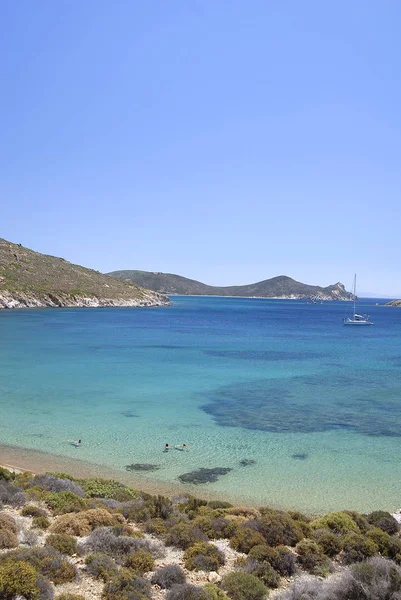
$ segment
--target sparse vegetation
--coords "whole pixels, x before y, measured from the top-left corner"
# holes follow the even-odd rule
[[[9,512],[0,512],[0,600],[16,600],[17,596],[30,600],[54,600],[54,585],[76,581],[77,571],[70,556],[86,554],[84,569],[80,569],[81,577],[91,576],[104,582],[102,600],[145,600],[151,597],[151,584],[164,588],[165,600],[265,600],[269,588],[281,587],[280,577],[299,575],[286,591],[278,592],[277,600],[394,600],[401,594],[401,542],[398,525],[389,513],[377,511],[365,516],[353,511],[331,513],[313,520],[295,511],[290,513],[264,508],[234,507],[223,502],[210,502],[189,496],[173,500],[132,490],[112,481],[91,478],[88,483],[59,474],[36,477],[25,474],[0,478],[0,491]],[[248,555],[238,558],[234,567],[218,585],[207,582],[205,571],[217,571],[224,563],[224,555],[210,539],[228,539],[231,547]],[[183,558],[186,569],[198,571],[200,585],[188,584],[184,570],[177,564],[168,564],[155,570],[155,559],[164,556],[165,548],[161,538],[170,545],[184,550]],[[74,594],[64,593],[59,597],[63,600],[75,600]],[[36,504],[46,502],[53,515]],[[60,514],[68,507],[74,507],[75,512]],[[26,492],[34,499],[26,506]],[[37,526],[46,527],[50,522],[49,534]],[[88,536],[83,544],[76,536]],[[301,578],[306,571],[309,575],[307,580]],[[329,576],[334,568],[337,577]]]

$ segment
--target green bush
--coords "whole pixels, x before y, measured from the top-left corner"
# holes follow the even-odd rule
[[[207,541],[207,536],[198,528],[189,523],[180,522],[170,528],[165,537],[165,541],[167,545],[174,546],[185,550],[197,542],[202,541]]]
[[[150,533],[158,535],[162,535],[166,533],[168,529],[167,528],[164,520],[160,518],[154,518],[144,523],[144,528],[147,533]]]
[[[52,511],[54,515],[61,515],[74,512],[80,512],[88,508],[87,500],[86,501],[76,494],[70,491],[64,491],[60,492],[45,492],[44,499],[46,503]]]
[[[360,534],[354,534],[356,533],[344,536],[343,543],[343,552],[342,559],[345,564],[350,564],[356,562],[361,561],[378,553],[378,545],[371,539]]]
[[[268,509],[261,509],[261,517],[250,522],[251,526],[262,534],[267,544],[271,546],[286,545],[291,546],[295,546],[304,536],[300,523],[292,519],[288,514]]]
[[[369,523],[381,529],[387,533],[391,535],[397,533],[399,529],[399,526],[397,521],[391,514],[384,511],[375,511],[367,515],[367,519]]]
[[[224,555],[222,553],[215,545],[202,542],[198,542],[187,549],[184,554],[184,565],[189,570],[216,571],[225,563]]]
[[[349,515],[359,528],[360,532],[365,534],[371,527],[371,526],[366,517],[358,512],[354,511],[345,510],[344,513],[345,514]]]
[[[0,480],[3,480],[1,479],[8,481],[15,479],[15,473],[9,471],[9,470],[2,467],[0,467]]]
[[[266,561],[262,561],[251,558],[248,557],[245,563],[242,568],[245,572],[256,576],[268,587],[273,588],[277,588],[280,582],[280,577],[277,571],[272,567],[270,563]]]
[[[323,550],[324,554],[331,558],[335,556],[342,550],[343,544],[341,536],[337,535],[329,530],[315,530],[314,537],[316,541]]]
[[[17,527],[15,519],[10,515],[4,512],[0,513],[0,530],[5,529],[6,529],[13,532],[13,533],[17,533]]]
[[[238,528],[237,524],[234,521],[226,519],[222,516],[204,515],[198,515],[192,520],[193,525],[199,528],[210,539],[230,538],[235,534]]]
[[[79,483],[84,490],[87,497],[92,498],[92,497],[113,499],[122,502],[128,501],[138,497],[138,492],[114,480],[108,480],[100,478],[92,478],[94,479],[80,480]]]
[[[310,524],[312,529],[328,529],[335,533],[343,535],[354,532],[359,534],[359,527],[349,514],[347,514],[344,512],[334,512],[326,515],[320,518],[315,520]]]
[[[116,577],[107,582],[104,587],[102,595],[102,600],[144,600],[150,597],[150,591],[151,587],[149,582],[142,578],[137,576],[129,569],[121,569]]]
[[[259,532],[241,525],[237,530],[235,534],[230,538],[230,544],[232,548],[240,552],[247,553],[255,546],[265,544],[265,539],[263,535]]]
[[[125,563],[125,567],[132,569],[138,573],[142,574],[146,572],[152,571],[154,567],[154,560],[151,554],[143,549],[140,549],[135,552],[129,555]]]
[[[106,554],[102,553],[93,553],[86,557],[85,562],[87,568],[87,572],[96,578],[101,579],[106,582],[117,575],[118,569],[115,561],[110,557]]]
[[[9,560],[0,564],[0,598],[3,600],[14,600],[17,596],[21,596],[28,600],[39,600],[40,596],[37,584],[37,572],[33,566],[23,561],[15,561]]]
[[[46,511],[34,505],[27,505],[22,508],[21,513],[22,516],[41,517],[41,516],[46,517],[47,515]]]
[[[8,529],[0,529],[0,549],[7,549],[14,548],[18,546],[18,539],[17,534],[12,531]]]
[[[0,556],[0,567],[4,562],[13,561],[22,561],[29,564],[39,573],[52,581],[56,585],[63,583],[69,582],[74,580],[76,576],[76,567],[68,561],[60,552],[50,546],[43,547],[23,548],[18,548],[9,552],[5,555]]]
[[[207,506],[213,509],[222,509],[231,508],[233,505],[228,502],[222,501],[208,501],[207,504]]]
[[[366,534],[366,538],[371,540],[377,545],[379,553],[385,556],[389,556],[388,549],[390,544],[393,539],[392,537],[381,529],[376,527],[372,527]]]
[[[47,529],[50,525],[51,524],[49,520],[46,516],[37,516],[39,517],[34,517],[32,521],[32,526],[43,530]]]
[[[323,552],[323,550],[315,541],[308,539],[304,539],[298,543],[295,549],[299,558],[297,558],[299,564],[310,573],[319,576],[326,576],[329,570],[330,562]]]
[[[207,583],[203,588],[203,589],[206,593],[208,597],[208,600],[229,600],[228,596],[225,594],[223,590],[216,585],[211,583]]]
[[[66,554],[71,556],[77,552],[77,542],[75,538],[67,534],[60,533],[62,534],[50,534],[46,539],[46,544],[51,546],[63,554]]]
[[[222,589],[227,592],[231,600],[262,600],[268,595],[268,590],[264,584],[255,576],[244,572],[232,572],[225,576],[222,581]]]
[[[296,555],[285,546],[279,546],[272,548],[264,544],[262,545],[254,546],[250,551],[248,557],[255,560],[269,563],[273,568],[276,571],[281,575],[286,576],[290,576],[294,574],[296,569]]]

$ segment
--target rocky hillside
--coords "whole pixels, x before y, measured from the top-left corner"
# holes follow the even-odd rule
[[[130,270],[109,272],[109,275],[137,284],[162,293],[182,295],[205,295],[251,297],[302,299],[335,300],[352,300],[352,294],[346,291],[342,282],[327,287],[313,286],[298,282],[286,276],[279,276],[249,285],[224,287],[209,286],[203,283],[173,274]]]
[[[149,289],[144,289],[133,282],[121,281],[87,268],[72,264],[63,259],[35,252],[18,244],[12,243],[0,238],[0,308],[57,307],[144,306],[156,306],[170,303],[167,297]]]
[[[388,306],[390,306],[401,307],[401,300],[393,300],[385,304]]]

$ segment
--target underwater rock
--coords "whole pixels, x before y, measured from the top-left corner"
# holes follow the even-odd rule
[[[128,418],[136,418],[140,415],[138,415],[132,411],[129,410],[121,412],[122,415]]]
[[[238,463],[243,467],[250,466],[256,464],[256,460],[252,459],[243,459]]]
[[[154,471],[160,469],[160,466],[156,464],[144,463],[133,463],[135,464],[127,465],[125,467],[127,471]]]
[[[207,483],[213,483],[218,480],[219,476],[224,475],[228,473],[233,469],[227,468],[215,467],[217,468],[201,468],[197,470],[182,474],[178,478],[181,482],[186,483],[191,483],[197,485]]]
[[[306,453],[296,453],[292,455],[291,458],[299,460],[306,460],[308,458],[308,454]]]

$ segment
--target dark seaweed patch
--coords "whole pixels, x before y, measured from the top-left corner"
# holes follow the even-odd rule
[[[135,464],[127,465],[125,467],[127,471],[154,471],[160,469],[160,465],[155,464],[143,463],[133,463]]]
[[[239,463],[239,465],[243,467],[250,466],[256,464],[256,460],[252,459],[242,459]]]
[[[213,483],[217,481],[219,477],[228,473],[233,469],[229,468],[223,468],[217,467],[215,468],[201,468],[197,470],[180,475],[178,478],[181,482],[186,483],[191,483],[196,485],[208,483]]]
[[[308,458],[308,454],[306,453],[296,453],[292,455],[291,458],[298,460],[306,460]]]
[[[205,350],[204,354],[215,357],[245,360],[266,361],[301,360],[317,358],[321,358],[322,354],[311,352],[297,352],[269,350],[260,351],[258,350],[241,351],[237,350],[220,351],[214,350]]]
[[[121,412],[121,413],[124,417],[131,418],[138,418],[136,417],[140,416],[132,411],[129,410]]]
[[[388,371],[376,369],[373,373],[369,371],[327,373],[323,372],[304,376],[297,376],[280,379],[266,379],[243,382],[217,388],[207,395],[207,401],[202,408],[206,413],[210,414],[219,425],[279,433],[288,432],[299,432],[304,433],[340,430],[375,436],[401,436],[401,412],[399,408],[399,390],[401,386],[401,376],[388,378]]]

